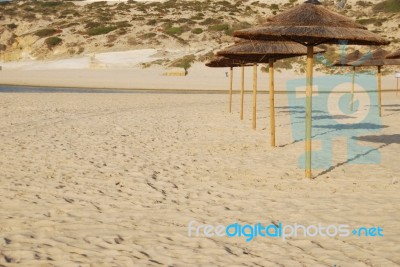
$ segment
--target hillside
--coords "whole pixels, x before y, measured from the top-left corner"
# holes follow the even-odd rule
[[[148,64],[160,64],[164,66],[188,66],[193,61],[202,61],[211,56],[212,52],[234,41],[231,35],[234,30],[249,27],[263,21],[266,17],[276,14],[301,2],[296,0],[254,1],[243,0],[237,1],[190,1],[176,0],[144,2],[130,1],[109,2],[99,1],[88,3],[84,1],[14,1],[0,4],[0,50],[2,61],[47,60],[62,59],[105,52],[122,51],[150,48],[158,50],[157,61]],[[377,3],[351,0],[347,2],[343,9],[336,7],[336,1],[323,1],[326,6],[353,18],[374,32],[378,33],[392,41],[391,48],[397,47],[400,40],[400,1],[396,0],[381,1]],[[328,49],[328,57],[337,58],[337,48],[324,47]],[[290,67],[288,63],[283,62],[280,67]]]

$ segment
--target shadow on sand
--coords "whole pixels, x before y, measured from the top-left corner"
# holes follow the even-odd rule
[[[328,173],[339,167],[349,163],[369,154],[373,152],[386,147],[392,144],[400,144],[400,134],[395,134],[391,135],[380,135],[366,136],[354,137],[352,138],[359,141],[366,142],[380,144],[381,144],[379,147],[371,149],[365,152],[366,153],[359,154],[354,157],[343,162],[337,164],[315,176],[315,178],[316,178],[323,175]]]

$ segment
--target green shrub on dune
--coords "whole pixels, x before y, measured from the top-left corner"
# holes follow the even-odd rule
[[[400,0],[387,0],[380,3],[376,4],[373,8],[374,11],[379,12],[399,12],[400,10]]]
[[[87,30],[87,34],[91,36],[100,35],[106,34],[113,31],[117,29],[119,27],[113,26],[98,26],[100,27],[91,28]]]
[[[62,41],[62,39],[58,37],[50,37],[46,39],[45,42],[49,49],[51,49],[56,46],[60,44]]]
[[[45,7],[53,7],[58,6],[64,4],[61,2],[52,1],[48,1],[46,2],[40,2],[40,6]]]
[[[169,35],[179,35],[183,33],[183,29],[180,27],[170,27],[165,29],[165,33]]]
[[[187,55],[183,57],[174,61],[169,65],[172,67],[176,67],[185,69],[186,73],[189,68],[190,68],[192,64],[195,60],[196,59],[194,55]]]
[[[227,24],[216,24],[218,25],[213,25],[209,27],[209,30],[216,31],[226,31],[230,29],[230,26]]]
[[[51,28],[47,28],[45,29],[39,30],[35,32],[35,35],[39,37],[47,37],[52,35],[56,33],[58,31],[55,29]]]
[[[196,34],[200,34],[204,32],[203,31],[201,28],[196,28],[192,30],[192,33]]]

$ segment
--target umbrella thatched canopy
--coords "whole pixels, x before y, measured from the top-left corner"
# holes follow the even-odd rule
[[[389,59],[400,59],[400,49],[390,54],[385,58]]]
[[[384,63],[390,63],[390,61],[396,62],[396,60],[391,59],[387,59],[387,56],[390,55],[390,52],[381,48],[378,48],[372,52],[370,57],[364,60],[355,60],[351,62],[348,62],[349,65],[358,67],[359,66],[380,66],[389,65]]]
[[[219,68],[224,68],[229,67],[230,69],[230,79],[229,100],[229,107],[228,107],[230,114],[232,111],[232,105],[233,83],[233,68],[236,67],[241,67],[242,69],[242,97],[243,99],[244,89],[244,67],[246,66],[250,66],[251,64],[243,60],[236,59],[232,59],[220,56],[218,56],[204,64],[208,67]],[[243,113],[243,107],[241,112]],[[243,105],[243,100],[242,102],[242,107]]]
[[[228,67],[231,68],[236,67],[240,67],[243,65],[252,65],[243,60],[233,59],[221,56],[218,56],[207,62],[206,63],[205,65],[208,67],[219,68],[224,68]]]
[[[356,50],[354,51],[346,56],[346,57],[339,60],[333,61],[335,62],[331,65],[334,66],[354,66],[349,64],[349,62],[351,62],[356,61],[363,57],[363,53],[362,53],[358,50]]]
[[[379,48],[372,52],[372,56],[371,57],[367,59],[362,61],[358,60],[358,61],[349,62],[349,64],[354,66],[361,67],[377,67],[378,90],[379,115],[382,116],[382,92],[381,83],[382,75],[381,70],[382,66],[396,65],[400,65],[400,59],[389,59],[387,58],[390,54],[391,53],[381,48]]]
[[[280,59],[302,56],[307,55],[307,48],[300,44],[294,42],[282,41],[245,41],[239,42],[222,50],[217,53],[218,55],[237,60],[243,60],[255,63],[269,63],[269,71],[270,79],[269,83],[270,107],[270,142],[272,147],[275,147],[275,125],[274,90],[274,61]],[[256,97],[257,93],[256,76],[256,69],[255,67],[254,72],[253,101],[253,129],[256,129]],[[317,53],[322,53],[326,51],[318,48],[314,51]]]
[[[309,0],[304,3],[293,8],[287,11],[267,19],[266,23],[257,27],[241,30],[234,32],[234,36],[239,38],[259,40],[290,40],[301,43],[305,45],[331,44],[335,44],[339,41],[346,40],[348,44],[369,45],[382,45],[390,43],[378,35],[368,31],[366,27],[360,24],[356,23],[351,19],[327,9],[317,0]]]
[[[295,57],[299,56],[303,56],[307,54],[307,50],[305,46],[299,44],[294,42],[282,41],[242,41],[244,42],[239,42],[217,53],[218,55],[234,59],[244,59],[249,61],[258,62],[269,62],[269,58],[276,59],[281,59]],[[316,52],[323,52],[324,50],[320,49]]]
[[[345,41],[349,44],[368,45],[385,45],[390,43],[378,35],[368,31],[365,27],[344,16],[331,11],[327,9],[317,0],[308,0],[308,1],[278,15],[268,18],[266,23],[257,27],[234,32],[234,36],[247,39],[258,40],[283,40],[301,43],[307,46],[307,66],[306,99],[306,132],[305,136],[306,150],[306,158],[305,171],[306,177],[311,178],[311,161],[312,111],[312,95],[313,47],[319,44],[335,44],[341,41]]]
[[[399,65],[400,59],[378,59],[376,60],[368,60],[362,63],[354,62],[354,66],[359,67],[376,67],[391,66],[395,66]]]

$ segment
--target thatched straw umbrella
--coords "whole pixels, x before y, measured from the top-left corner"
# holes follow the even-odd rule
[[[274,86],[274,62],[279,59],[295,57],[306,55],[307,51],[306,47],[295,42],[279,41],[243,41],[235,44],[217,53],[218,55],[234,59],[241,59],[246,61],[255,63],[254,67],[258,63],[265,63],[269,64],[269,86],[270,108],[270,142],[272,147],[275,147],[275,119]],[[257,105],[256,100],[257,89],[256,78],[255,74],[254,81],[255,79],[253,90],[253,129],[256,129],[256,109]],[[323,49],[317,49],[316,53],[325,52]],[[253,72],[256,73],[256,68]]]
[[[207,67],[220,68],[224,68],[229,67],[230,69],[230,78],[229,99],[229,111],[231,114],[232,110],[232,103],[233,83],[233,68],[236,67],[242,67],[242,98],[243,100],[244,86],[244,67],[249,65],[249,64],[242,60],[231,59],[229,58],[219,56],[209,61],[205,64]],[[243,107],[243,102],[242,105]]]
[[[353,111],[354,105],[354,96],[355,84],[356,66],[352,65],[349,64],[349,62],[357,61],[363,57],[363,55],[359,50],[355,50],[355,51],[347,55],[346,57],[336,61],[331,65],[334,66],[340,67],[338,66],[347,67],[352,67],[352,79],[351,98],[350,107],[351,111]]]
[[[400,59],[400,49],[390,54],[385,58],[389,59]]]
[[[389,59],[400,59],[400,49],[390,54],[385,58]],[[399,91],[399,79],[396,74],[396,79],[397,83],[396,88],[396,95],[398,95]]]
[[[368,59],[364,61],[349,62],[349,64],[360,67],[377,67],[377,75],[378,95],[379,115],[382,116],[382,88],[381,83],[382,77],[381,68],[386,65],[400,65],[400,59],[387,59],[387,58],[390,54],[390,52],[380,48],[378,48],[378,49],[372,52],[372,56]]]
[[[257,40],[281,40],[294,41],[303,44],[307,46],[307,61],[306,118],[306,133],[305,135],[306,151],[305,174],[307,178],[312,178],[311,167],[311,158],[312,114],[312,93],[313,59],[313,50],[314,46],[325,43],[328,44],[335,44],[340,41],[346,41],[350,44],[367,45],[385,45],[390,43],[378,35],[368,31],[365,27],[344,16],[331,11],[323,7],[321,3],[317,0],[309,0],[304,3],[297,6],[291,9],[268,19],[266,23],[260,26],[253,28],[241,30],[234,32],[235,37]]]

